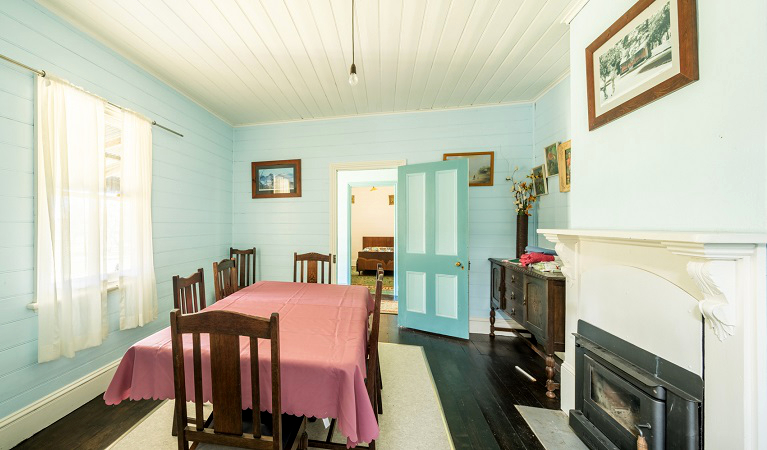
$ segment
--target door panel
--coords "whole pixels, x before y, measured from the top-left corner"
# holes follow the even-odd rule
[[[398,228],[401,238],[397,245],[399,280],[404,283],[399,300],[402,305],[398,318],[400,326],[468,339],[468,162],[465,158],[447,161],[404,166],[399,168]]]
[[[414,272],[408,271],[405,279],[406,281],[406,297],[405,302],[407,306],[406,310],[411,312],[424,314],[426,311],[426,274],[422,272]]]

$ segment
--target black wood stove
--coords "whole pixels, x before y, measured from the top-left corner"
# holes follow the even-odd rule
[[[703,380],[698,375],[669,362],[586,322],[579,321],[576,337],[576,408],[570,411],[570,425],[587,446],[593,449],[611,449],[636,450],[641,435],[649,449],[702,450],[702,418]]]

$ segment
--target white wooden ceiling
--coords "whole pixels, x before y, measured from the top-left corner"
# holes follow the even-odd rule
[[[360,83],[355,87],[348,85],[348,72],[351,61],[351,0],[37,0],[45,6],[234,125],[387,112],[420,110],[531,101],[569,70],[569,33],[561,19],[578,0],[356,0],[356,62]]]

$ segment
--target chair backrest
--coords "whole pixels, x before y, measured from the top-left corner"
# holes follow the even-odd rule
[[[281,449],[282,440],[280,369],[279,316],[276,312],[267,319],[224,310],[206,311],[192,315],[182,315],[179,310],[173,310],[170,315],[176,401],[177,429],[180,447],[187,448],[188,441],[259,448]],[[271,344],[272,422],[272,436],[263,439],[261,435],[260,402],[260,389],[258,339],[269,339]],[[251,386],[253,411],[253,425],[252,436],[243,433],[242,406],[242,381],[240,366],[240,336],[249,337]],[[203,403],[201,334],[208,334],[214,422],[206,425],[203,414]],[[183,340],[183,334],[192,334],[193,387],[196,413],[193,426],[188,424],[186,408],[186,385]],[[266,443],[261,445],[254,440]]]
[[[232,294],[238,290],[237,279],[236,264],[234,259],[225,259],[221,261],[213,263],[214,283],[214,287],[216,302],[227,296]]]
[[[310,253],[300,254],[294,253],[294,282],[331,284],[332,260],[332,254],[326,254]],[[318,276],[318,263],[321,267],[321,282]],[[325,263],[327,263],[327,282],[325,276]],[[298,277],[299,267],[300,265],[300,280]],[[306,269],[306,278],[305,275],[305,267]]]
[[[180,310],[182,314],[188,314],[200,311],[206,307],[204,277],[203,270],[201,267],[197,272],[188,277],[184,278],[177,275],[172,278],[174,301],[174,308]]]
[[[251,285],[256,281],[256,248],[243,250],[230,248],[230,258],[235,259],[237,269],[237,287],[242,288]]]
[[[379,361],[378,354],[378,347],[381,313],[382,292],[384,272],[382,265],[378,264],[374,302],[374,308],[371,329],[368,341],[368,353],[367,380],[373,380],[377,377],[378,365]],[[367,389],[372,403],[375,404],[374,396],[377,395],[375,388],[375,383],[367,382]]]

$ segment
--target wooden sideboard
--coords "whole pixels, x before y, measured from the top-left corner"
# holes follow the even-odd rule
[[[496,330],[512,332],[517,336],[526,340],[537,353],[546,360],[547,390],[546,395],[550,398],[555,398],[554,390],[559,388],[559,383],[554,382],[554,376],[559,367],[554,357],[554,352],[565,350],[565,277],[559,273],[546,273],[495,258],[490,258],[491,270],[490,335],[493,339]],[[501,310],[524,328],[495,327],[496,310]],[[535,340],[526,338],[522,333],[530,333]]]

